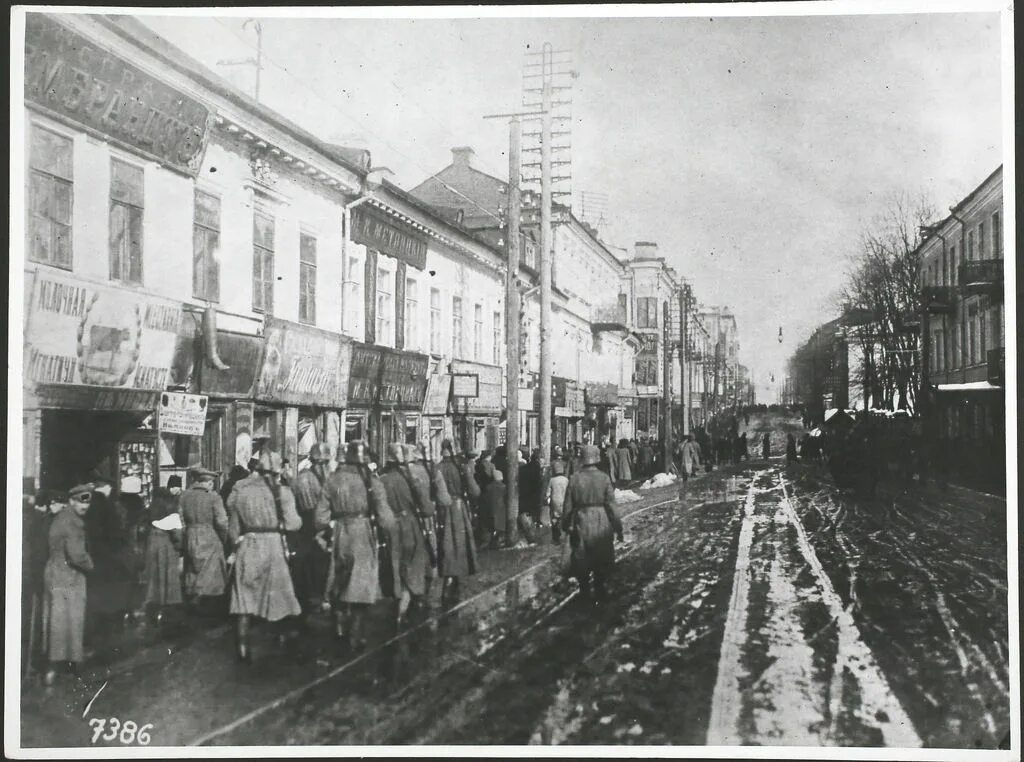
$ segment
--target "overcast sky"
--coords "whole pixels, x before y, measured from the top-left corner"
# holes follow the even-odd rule
[[[663,256],[692,282],[699,300],[732,307],[738,319],[742,361],[753,368],[760,401],[775,402],[770,376],[781,384],[786,358],[815,325],[826,320],[861,231],[894,192],[925,193],[943,210],[970,191],[1002,161],[999,16],[993,13],[743,18],[294,19],[262,18],[265,62],[260,100],[325,139],[370,148],[374,163],[392,168],[400,185],[410,188],[449,163],[451,146],[472,145],[482,170],[507,176],[507,125],[480,117],[519,106],[525,52],[550,41],[556,50],[571,49],[574,68],[572,158],[573,188],[607,195],[607,242],[631,249],[636,240],[656,241]],[[255,32],[239,18],[143,17],[156,32],[252,94],[253,68],[217,64],[254,55]]]

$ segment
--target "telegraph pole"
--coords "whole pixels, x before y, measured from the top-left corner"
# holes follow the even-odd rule
[[[518,456],[512,457],[519,450],[519,416],[518,395],[520,362],[519,325],[520,296],[517,284],[520,249],[520,231],[521,201],[519,185],[520,172],[521,124],[518,117],[513,117],[510,122],[509,177],[507,205],[507,226],[506,247],[507,257],[506,280],[506,387],[507,393],[506,442],[507,466],[506,483],[506,537],[509,544],[514,545],[517,539],[518,497]]]
[[[670,307],[667,298],[663,303],[663,324],[664,364],[663,391],[664,414],[663,419],[663,443],[664,451],[663,470],[667,473],[672,462],[672,441],[673,437],[672,422],[672,395],[671,376],[672,362],[671,358],[672,350],[670,315]]]
[[[539,439],[542,480],[546,483],[551,453],[552,399],[552,317],[551,313],[552,243],[552,176],[551,167],[552,113],[552,86],[553,56],[551,43],[545,43],[543,47],[542,68],[541,162],[540,296],[540,384]]]
[[[690,409],[689,396],[690,386],[688,373],[689,365],[688,320],[687,316],[689,296],[689,285],[684,283],[680,290],[680,348],[679,352],[681,384],[682,424],[681,432],[684,436],[689,434],[689,421]]]

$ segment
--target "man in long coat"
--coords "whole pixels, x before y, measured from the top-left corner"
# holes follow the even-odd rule
[[[248,637],[251,618],[255,616],[273,622],[301,614],[301,608],[295,596],[287,559],[284,533],[299,530],[302,522],[296,511],[294,496],[288,487],[280,484],[281,460],[277,452],[263,451],[257,471],[237,484],[228,501],[229,539],[235,550],[229,612],[237,615],[236,630],[239,659],[251,661]]]
[[[406,470],[412,482],[412,490],[417,502],[420,522],[430,559],[425,592],[419,602],[425,610],[429,605],[429,595],[433,580],[437,576],[438,548],[436,521],[438,506],[450,506],[451,501],[443,478],[426,459],[426,446],[407,444],[405,448],[406,452]],[[486,466],[491,473],[495,470],[489,461]]]
[[[132,615],[132,597],[135,585],[136,563],[135,544],[130,536],[131,528],[126,511],[114,489],[111,477],[95,472],[92,477],[93,493],[89,510],[85,522],[90,552],[94,565],[93,573],[88,576],[90,632],[97,628],[101,634],[105,626],[129,620]]]
[[[406,447],[400,443],[390,443],[385,460],[385,467],[380,479],[396,522],[396,530],[392,538],[392,560],[394,568],[393,577],[396,590],[397,606],[395,617],[396,630],[400,628],[404,616],[413,600],[419,601],[426,593],[430,570],[430,555],[424,535],[420,505],[421,498],[412,479],[406,468]]]
[[[318,540],[314,514],[327,478],[327,465],[329,458],[319,444],[313,444],[306,456],[311,466],[299,472],[292,482],[292,489],[295,496],[297,511],[302,522],[301,530],[289,535],[289,545],[294,554],[291,568],[296,594],[305,615],[320,608],[324,595],[330,560],[328,553]]]
[[[615,483],[622,487],[627,486],[630,481],[634,478],[634,467],[635,463],[630,449],[628,443],[624,440],[620,440],[618,448],[613,450],[609,447],[609,453],[610,457],[613,461],[610,475]]]
[[[194,605],[203,610],[208,606],[207,602],[223,595],[227,586],[228,577],[224,546],[228,539],[228,517],[222,500],[215,488],[216,473],[198,465],[190,470],[192,485],[179,496],[179,509],[184,527],[184,596]]]
[[[333,526],[334,575],[331,595],[334,608],[336,635],[340,640],[346,638],[353,651],[365,646],[364,627],[366,609],[382,597],[378,549],[378,520],[374,510],[387,503],[386,493],[378,478],[369,471],[369,454],[364,442],[352,441],[346,447],[345,462],[329,476],[316,508],[315,525],[317,531]]]
[[[444,579],[442,591],[442,606],[453,605],[459,601],[460,578],[477,572],[477,556],[468,501],[471,490],[465,470],[455,458],[454,447],[450,439],[442,443],[442,461],[436,469],[444,480],[451,502],[449,506],[439,506],[438,515],[439,551],[439,573]]]
[[[588,445],[583,448],[581,470],[570,478],[563,507],[562,529],[569,533],[572,551],[570,574],[578,579],[583,597],[590,599],[592,585],[596,601],[602,601],[606,594],[605,584],[614,564],[614,536],[622,539],[623,530],[622,523],[616,512],[614,488],[609,477],[597,468],[600,455],[597,446]]]
[[[44,572],[44,593],[43,616],[46,645],[45,649],[50,663],[44,678],[44,684],[52,685],[56,677],[56,663],[71,662],[73,668],[84,659],[84,634],[87,591],[86,574],[93,570],[93,562],[86,548],[86,530],[84,518],[90,506],[93,484],[82,484],[69,491],[69,503],[54,519],[49,530],[48,540],[49,556]]]

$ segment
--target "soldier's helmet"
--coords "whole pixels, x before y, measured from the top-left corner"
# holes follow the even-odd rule
[[[416,444],[406,444],[403,446],[407,463],[418,462],[422,460],[422,457]]]
[[[397,442],[392,442],[387,448],[385,460],[386,464],[392,464],[392,463],[401,465],[407,462],[406,458],[405,445]]]
[[[452,440],[448,439],[444,439],[442,443],[441,448],[442,455],[455,455],[455,448]]]
[[[566,464],[561,460],[554,460],[552,463],[552,474],[556,476],[559,475],[564,475],[566,470]]]
[[[557,444],[553,446],[553,457],[555,460],[564,458],[564,451],[562,446]]]
[[[361,440],[356,440],[348,443],[345,455],[345,463],[355,465],[367,465],[370,461],[369,452],[367,448],[366,443]]]
[[[311,446],[307,456],[308,460],[312,463],[321,463],[329,461],[329,457],[319,443],[315,443]]]
[[[260,456],[258,466],[258,470],[264,473],[268,473],[277,474],[281,472],[282,468],[282,462],[280,454],[271,450],[265,450]]]
[[[584,445],[581,449],[581,462],[583,466],[600,464],[600,449],[595,445]]]

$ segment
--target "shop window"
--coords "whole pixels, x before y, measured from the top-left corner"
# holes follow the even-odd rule
[[[474,307],[474,318],[473,337],[474,359],[478,361],[483,361],[483,306],[477,303]]]
[[[316,322],[317,250],[317,240],[314,236],[301,232],[300,237],[299,308],[299,321],[314,326]]]
[[[440,354],[441,350],[441,299],[440,290],[435,288],[431,288],[430,293],[430,351],[434,354]]]
[[[344,441],[347,443],[353,441],[366,440],[365,419],[364,415],[346,415],[345,426]]]
[[[418,419],[415,417],[409,416],[404,419],[404,437],[403,442],[406,444],[416,444],[417,440],[418,424]]]
[[[984,220],[979,222],[977,229],[978,241],[978,249],[979,259],[986,259],[985,242],[985,225]]]
[[[502,316],[500,311],[493,312],[493,330],[492,360],[494,365],[501,366],[501,344]]]
[[[275,222],[273,218],[260,212],[255,212],[253,230],[253,278],[252,289],[253,311],[273,315],[274,277],[274,250]]]
[[[444,438],[444,420],[441,418],[429,418],[429,455],[432,460],[437,461],[441,459],[441,445]]]
[[[111,159],[111,172],[109,230],[110,279],[135,284],[142,284],[143,228],[144,199],[143,182],[144,176],[143,169],[117,159]]]
[[[193,250],[193,297],[212,302],[219,302],[219,258],[221,201],[218,197],[196,189],[194,195]]]
[[[29,258],[33,261],[68,269],[72,269],[73,153],[73,143],[71,139],[33,124],[30,140],[29,207]]]
[[[418,282],[413,278],[406,278],[405,287],[405,299],[404,345],[407,349],[414,350],[419,349],[418,312]]]
[[[394,291],[395,275],[390,270],[378,266],[377,275],[376,302],[376,338],[378,343],[388,346],[392,346],[394,342]]]
[[[463,322],[462,299],[459,297],[453,297],[452,302],[452,338],[451,353],[453,358],[461,358],[463,355]]]
[[[276,411],[270,410],[258,410],[254,410],[253,421],[252,448],[252,458],[258,458],[266,446],[273,449],[276,441],[275,433]]]

